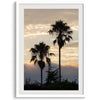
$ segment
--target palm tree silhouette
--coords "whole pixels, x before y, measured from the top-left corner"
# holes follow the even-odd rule
[[[53,42],[54,46],[56,42],[57,44],[58,42],[59,50],[59,81],[61,81],[61,49],[64,45],[65,43],[66,45],[66,40],[68,42],[72,39],[71,35],[72,31],[71,32],[69,25],[68,27],[67,23],[65,23],[61,20],[59,20],[55,22],[56,23],[51,25],[52,29],[50,29],[49,32],[48,30],[49,34],[56,34],[57,36],[55,40]]]
[[[38,44],[35,44],[34,48],[31,48],[30,50],[32,54],[32,56],[30,62],[34,61],[34,64],[36,64],[36,62],[37,62],[41,70],[41,87],[43,83],[43,70],[45,66],[45,60],[50,66],[51,62],[51,61],[49,57],[50,56],[55,55],[53,53],[49,53],[50,46],[46,45],[46,44],[42,42]]]

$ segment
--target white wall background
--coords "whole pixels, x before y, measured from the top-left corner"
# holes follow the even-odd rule
[[[96,100],[100,100],[100,29],[100,5],[99,0],[33,0],[34,2],[45,3],[45,2],[48,3],[82,3],[86,4],[84,6],[84,58],[85,76],[85,94],[86,94],[85,98],[75,98],[75,100]],[[15,33],[15,15],[15,0],[1,0],[0,5],[0,100],[15,100],[15,60],[15,38],[16,40]],[[70,100],[74,100],[73,98],[67,98]],[[24,98],[27,100],[29,100],[29,98]],[[21,100],[23,100],[23,98],[20,98],[20,99]],[[18,98],[17,100],[20,100]],[[21,0],[24,1],[26,0]],[[47,100],[47,98],[45,99]]]

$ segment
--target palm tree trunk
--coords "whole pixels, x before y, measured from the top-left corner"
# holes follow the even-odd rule
[[[61,83],[61,48],[59,46],[59,80]]]
[[[42,85],[43,81],[42,83],[43,77],[42,68],[41,71],[41,87]]]

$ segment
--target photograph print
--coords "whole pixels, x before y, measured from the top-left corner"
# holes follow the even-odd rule
[[[35,90],[79,90],[79,33],[79,9],[24,9],[24,66],[24,83],[23,88],[24,86],[24,91]]]

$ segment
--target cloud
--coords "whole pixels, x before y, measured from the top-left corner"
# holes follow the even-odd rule
[[[78,26],[74,26],[70,28],[73,29],[71,30],[78,31]]]
[[[40,81],[40,69],[37,63],[35,66],[33,63],[26,63],[28,64],[24,64],[24,82],[26,78],[30,78],[32,82],[37,81],[41,82]],[[62,68],[62,79],[68,79],[70,81],[74,81],[76,79],[78,83],[78,65],[77,64],[73,63],[68,63],[70,64],[63,65]],[[48,66],[47,63],[43,71],[43,77],[44,83],[46,78],[47,77],[47,73],[45,72],[48,70]],[[52,64],[52,65],[55,69],[59,67],[57,64]],[[77,67],[75,66],[77,65]]]
[[[67,21],[69,24],[72,20],[72,22],[75,21],[77,21],[74,23],[77,23],[78,17],[78,9],[25,9],[24,12],[24,19],[25,25],[28,24],[51,24],[55,22],[55,20],[61,19]]]
[[[76,28],[73,26],[78,26],[78,9],[25,9],[24,12],[24,34],[39,33],[43,32],[47,33],[49,28],[50,28],[50,25],[55,23],[56,20],[60,20],[60,19],[67,23],[68,23],[68,25],[74,28]]]
[[[48,30],[50,29],[50,25],[48,24],[34,24],[36,25],[32,24],[27,24],[29,25],[25,25],[24,28],[24,35],[26,35],[35,34],[33,35],[41,34],[41,35],[45,33],[46,34],[48,34]]]

